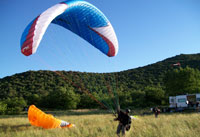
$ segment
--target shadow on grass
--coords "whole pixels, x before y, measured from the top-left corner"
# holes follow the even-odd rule
[[[45,111],[44,109],[44,112],[48,114],[51,114],[55,116],[66,116],[66,115],[70,116],[74,116],[89,115],[105,115],[103,114],[107,115],[108,114],[113,115],[113,112],[109,111],[110,110],[96,109],[80,109],[76,110],[59,110]],[[152,111],[151,113],[149,108],[147,109],[132,109],[130,115],[149,115],[153,114]],[[2,115],[1,114],[0,119],[13,118],[27,118],[27,112],[24,112],[20,115]],[[43,112],[43,109],[41,109],[42,110]]]
[[[29,124],[24,124],[22,125],[14,125],[12,126],[8,125],[4,125],[0,126],[0,132],[5,132],[3,133],[10,132],[14,132],[18,131],[16,132],[28,130],[33,127]]]
[[[27,118],[27,114],[22,114],[20,115],[0,115],[0,119],[4,119],[15,118]]]
[[[98,115],[107,114],[111,114],[113,113],[105,110],[68,110],[66,111],[46,111],[46,113],[55,115],[60,116],[68,115],[69,117],[71,115],[72,116],[87,115]]]
[[[47,114],[51,114],[55,116],[67,116],[65,115],[72,116],[88,115],[98,115],[107,114],[111,114],[111,115],[114,113],[107,111],[109,110],[105,110],[91,109],[93,110],[89,109],[81,109],[77,110],[65,110],[67,111],[61,110],[47,111],[43,111]],[[0,119],[21,118],[28,118],[28,114],[27,113],[23,113],[20,115],[0,115]]]

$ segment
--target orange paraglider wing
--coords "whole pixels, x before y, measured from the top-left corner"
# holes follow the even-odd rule
[[[34,105],[31,105],[29,108],[28,113],[28,117],[29,121],[31,124],[31,125],[44,128],[45,129],[60,128],[69,127],[67,128],[74,127],[72,126],[74,125],[69,123],[56,118],[49,114],[44,113],[44,112],[39,109]]]

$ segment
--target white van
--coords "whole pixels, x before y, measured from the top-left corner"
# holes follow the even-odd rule
[[[196,105],[199,101],[200,103],[200,95],[199,93],[197,94],[189,94],[185,95],[171,96],[169,98],[169,108],[181,108],[192,107],[190,106],[194,107],[198,107]],[[200,106],[200,104],[197,105]]]
[[[170,96],[169,98],[169,102],[170,106],[168,107],[172,108],[183,107],[187,107],[188,106],[187,103],[187,96],[185,95],[179,95],[177,96]]]

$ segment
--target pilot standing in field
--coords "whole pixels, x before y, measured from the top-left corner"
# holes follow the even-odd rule
[[[156,119],[160,113],[160,109],[158,109],[157,107],[153,109],[155,116]]]
[[[129,131],[131,126],[131,117],[129,116],[130,110],[131,109],[126,109],[126,110],[124,113],[122,110],[118,110],[117,113],[118,113],[118,117],[113,120],[118,121],[119,121],[119,123],[117,129],[117,133],[118,137],[120,137],[120,132],[122,132],[122,135],[125,137],[125,131]]]

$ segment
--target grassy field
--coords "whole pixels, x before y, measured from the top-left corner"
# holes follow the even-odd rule
[[[114,116],[109,114],[104,113],[88,112],[90,111],[85,112],[81,111],[81,112],[72,113],[64,112],[53,112],[57,119],[58,118],[75,124],[77,128],[63,129],[57,129],[45,130],[41,128],[35,127],[30,125],[26,115],[14,116],[0,116],[0,137],[112,137],[116,136],[116,130],[118,122],[114,121],[113,122]],[[132,125],[131,130],[127,132],[126,137],[200,137],[200,113],[193,113],[187,114],[176,113],[172,114],[162,114],[157,118],[154,117],[154,115],[139,115],[137,119],[132,119]]]

